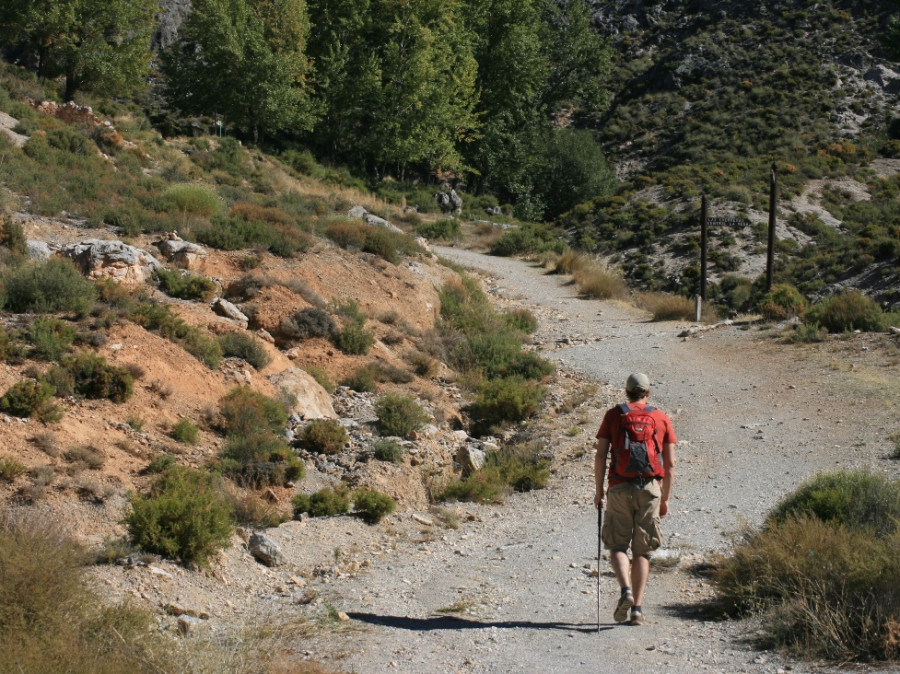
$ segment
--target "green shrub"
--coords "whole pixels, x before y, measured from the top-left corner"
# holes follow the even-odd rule
[[[371,392],[375,391],[378,377],[378,372],[372,365],[357,368],[352,374],[341,380],[341,385],[358,392]]]
[[[487,504],[497,504],[502,503],[506,489],[498,470],[483,469],[461,479],[455,479],[448,482],[436,497],[438,501],[454,501],[471,502]]]
[[[412,396],[390,393],[381,397],[375,404],[375,413],[377,417],[377,425],[380,436],[397,436],[406,438],[414,431],[430,421],[430,416],[417,402]]]
[[[794,328],[788,339],[793,343],[814,343],[823,341],[827,332],[824,328],[820,327],[818,323],[798,323]]]
[[[229,436],[222,453],[221,470],[243,486],[258,488],[270,485],[282,486],[301,480],[305,475],[305,465],[294,453],[283,438],[276,436],[269,431],[245,436]]]
[[[61,411],[50,401],[56,390],[48,383],[31,379],[25,379],[12,385],[0,399],[0,409],[5,413],[24,418],[32,417],[44,422],[57,421],[61,416]]]
[[[131,541],[142,550],[163,555],[186,564],[207,565],[210,557],[230,544],[232,535],[231,512],[225,502],[219,486],[213,476],[184,467],[173,467],[156,477],[147,496],[134,493],[129,497],[133,510],[124,518]]]
[[[203,364],[212,369],[217,369],[221,358],[222,352],[221,347],[217,339],[206,334],[195,328],[191,327],[178,342],[185,350]]]
[[[358,489],[353,495],[354,507],[357,515],[364,521],[369,524],[376,524],[384,517],[394,512],[396,507],[396,503],[394,499],[388,495],[375,490],[365,489]]]
[[[292,500],[293,515],[294,519],[299,519],[305,513],[309,513],[310,503],[310,497],[306,494],[301,493],[295,495]]]
[[[507,311],[502,314],[504,320],[507,325],[513,329],[526,334],[533,334],[538,329],[539,325],[538,320],[530,310],[522,308]]]
[[[28,338],[33,346],[31,356],[41,360],[53,361],[57,360],[69,350],[75,337],[75,329],[62,321],[51,316],[42,316],[35,319],[29,327]]]
[[[202,216],[207,218],[222,212],[224,204],[221,198],[212,190],[202,185],[196,184],[183,183],[172,185],[167,188],[160,198],[160,210]]]
[[[240,386],[232,389],[220,402],[220,411],[224,420],[224,433],[229,436],[249,436],[264,432],[279,434],[283,432],[288,420],[288,414],[280,403],[246,386]]]
[[[40,377],[40,381],[47,383],[55,390],[55,396],[62,398],[75,395],[75,383],[72,374],[66,369],[59,365],[51,365]]]
[[[151,460],[146,469],[149,474],[157,474],[162,473],[176,465],[176,460],[173,456],[166,454],[159,454]]]
[[[416,227],[416,233],[421,236],[427,239],[450,241],[459,238],[461,234],[459,221],[455,219],[444,219],[422,223]]]
[[[535,382],[516,377],[503,378],[485,381],[479,386],[476,399],[469,407],[469,414],[482,426],[489,426],[521,421],[532,415],[536,410],[543,393],[542,387]]]
[[[759,310],[764,317],[769,320],[782,320],[803,314],[807,305],[805,298],[794,286],[787,284],[775,284],[772,289],[762,297],[759,303]]]
[[[809,309],[804,317],[805,322],[817,323],[832,333],[838,333],[857,330],[874,332],[884,330],[885,322],[883,313],[879,305],[875,301],[856,291],[849,291],[829,298],[818,303]]]
[[[371,348],[374,343],[374,333],[364,327],[362,323],[352,322],[348,322],[341,330],[335,339],[335,345],[343,352],[349,355],[365,355]]]
[[[525,443],[513,445],[504,445],[498,451],[487,454],[486,463],[487,468],[496,467],[505,482],[516,492],[525,492],[545,488],[550,476],[549,469],[550,461],[544,454],[542,446],[536,443]]]
[[[482,503],[500,503],[505,495],[512,491],[523,492],[545,488],[550,476],[549,469],[550,461],[543,454],[542,447],[535,442],[500,447],[499,450],[487,453],[484,468],[460,479],[452,480],[445,485],[438,496],[438,500],[468,501]]]
[[[298,494],[292,501],[295,519],[305,512],[314,517],[323,517],[349,513],[350,503],[350,495],[345,485],[341,484],[334,488],[323,488],[310,495]]]
[[[130,318],[137,324],[149,331],[155,332],[181,346],[189,353],[209,367],[213,369],[217,367],[222,353],[218,341],[202,333],[197,329],[186,324],[167,304],[139,304],[130,314]]]
[[[46,313],[70,311],[80,317],[86,316],[93,306],[96,296],[95,285],[83,277],[68,260],[53,258],[43,263],[29,263],[8,271],[0,280],[6,295],[5,308],[15,313]]]
[[[259,371],[271,362],[271,357],[260,340],[245,332],[231,332],[219,337],[218,341],[224,356],[241,358]]]
[[[199,428],[187,418],[181,417],[171,430],[171,437],[177,441],[186,444],[193,445],[197,442],[199,435]]]
[[[216,284],[206,276],[192,275],[161,268],[156,270],[155,275],[158,280],[160,289],[169,296],[186,300],[209,301],[216,292]]]
[[[393,264],[397,264],[400,260],[400,256],[398,253],[398,237],[403,236],[379,227],[368,227],[365,231],[365,238],[362,251],[374,254]]]
[[[319,453],[332,455],[340,452],[348,441],[347,431],[337,421],[330,419],[314,419],[302,430],[298,439],[299,444],[305,449]]]
[[[315,366],[308,366],[305,371],[329,394],[333,394],[336,388],[334,383],[326,370],[323,368]]]
[[[12,482],[19,476],[25,474],[28,470],[27,466],[12,458],[4,457],[0,459],[0,480],[8,482]]]
[[[382,438],[375,441],[373,445],[373,452],[374,456],[377,460],[394,463],[400,463],[405,453],[403,447],[395,441],[386,438]]]
[[[87,351],[63,358],[61,366],[72,377],[74,394],[88,399],[108,399],[117,403],[122,403],[128,400],[133,393],[133,377],[129,370],[123,367],[109,365],[103,357]]]
[[[814,517],[855,531],[870,532],[882,537],[895,533],[900,525],[900,482],[890,480],[883,475],[863,470],[820,473],[804,483],[779,503],[770,514],[769,521],[781,523],[790,517]]]
[[[23,260],[28,256],[27,241],[22,224],[7,215],[0,215],[0,247],[6,248],[13,260]]]
[[[313,338],[320,338],[335,339],[339,332],[336,324],[332,317],[321,308],[313,307],[308,307],[299,311],[282,321],[281,332],[289,338],[301,340]]]
[[[554,371],[554,365],[537,353],[523,351],[520,339],[515,332],[502,329],[498,327],[496,331],[471,334],[464,340],[452,346],[450,356],[453,363],[465,372],[474,371],[482,373],[486,378],[507,377],[515,376],[527,379],[538,379]]]

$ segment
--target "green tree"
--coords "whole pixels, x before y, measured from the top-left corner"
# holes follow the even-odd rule
[[[5,45],[22,48],[34,61],[39,77],[65,77],[64,100],[72,100],[76,92],[83,89],[90,89],[106,95],[126,93],[142,85],[148,72],[151,57],[150,38],[154,25],[153,17],[158,8],[158,0],[6,0],[0,7],[0,40]]]
[[[335,158],[364,162],[378,174],[393,172],[402,177],[409,166],[462,168],[461,144],[470,139],[477,126],[474,108],[477,98],[475,86],[477,65],[471,52],[471,37],[461,17],[459,0],[387,0],[352,2],[341,0],[310,0],[311,19],[318,28],[309,49],[317,65],[316,81],[325,112],[314,134]]]
[[[305,0],[197,0],[179,35],[179,39],[163,53],[162,67],[166,80],[165,95],[174,106],[189,114],[222,114],[227,122],[251,134],[257,143],[262,134],[288,130],[303,131],[311,128],[316,115],[307,81],[310,64],[305,52],[309,23]]]
[[[883,43],[890,57],[896,59],[900,59],[900,12],[889,17]]]
[[[604,105],[604,84],[609,62],[609,49],[591,26],[589,8],[583,0],[574,0],[561,7],[554,0],[523,0],[519,2],[468,0],[470,21],[476,36],[475,56],[478,62],[478,88],[482,94],[477,111],[483,121],[480,139],[469,147],[466,158],[478,175],[472,183],[477,190],[495,192],[502,201],[513,201],[520,217],[537,219],[543,217],[547,208],[547,190],[542,188],[540,182],[548,155],[552,156],[558,139],[553,129],[568,124],[571,118],[596,111]],[[561,206],[555,205],[549,210],[558,212]]]
[[[536,189],[545,205],[544,217],[555,218],[576,205],[592,198],[608,194],[613,188],[616,181],[614,171],[609,165],[599,145],[594,139],[590,131],[565,128],[554,130],[546,144],[540,183]]]

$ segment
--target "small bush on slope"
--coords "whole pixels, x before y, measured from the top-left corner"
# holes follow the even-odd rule
[[[184,467],[174,466],[157,476],[148,495],[132,494],[130,498],[133,510],[126,516],[125,521],[132,542],[143,550],[160,554],[187,564],[207,565],[211,556],[230,544],[232,532],[231,513],[217,484],[214,476]]]

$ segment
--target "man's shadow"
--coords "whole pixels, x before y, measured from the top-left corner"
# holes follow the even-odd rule
[[[535,622],[531,621],[488,621],[470,620],[452,616],[442,615],[423,618],[415,618],[403,616],[379,615],[370,613],[350,612],[346,614],[352,619],[370,624],[412,631],[421,632],[440,630],[455,630],[492,628],[505,629],[528,629],[559,630],[573,632],[590,633],[612,629],[613,625],[601,625],[599,631],[596,623]]]

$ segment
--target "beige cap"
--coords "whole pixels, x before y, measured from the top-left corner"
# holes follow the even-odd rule
[[[649,391],[650,387],[650,381],[647,375],[642,373],[634,373],[628,376],[626,384],[626,391],[630,392],[639,391]]]

